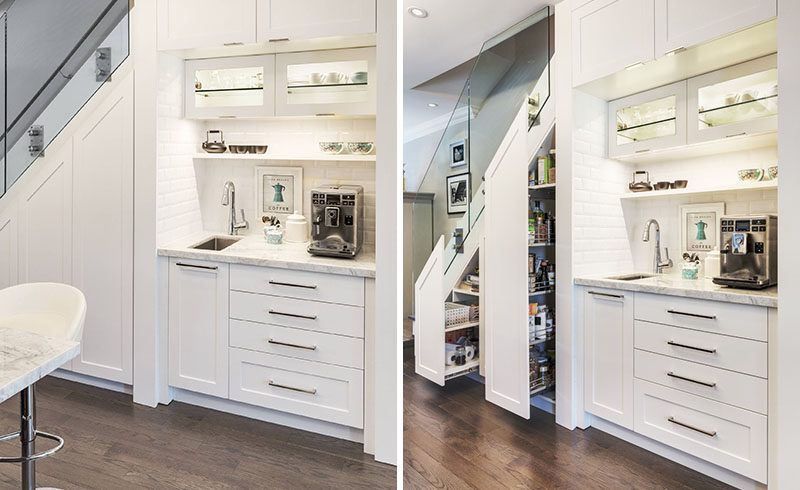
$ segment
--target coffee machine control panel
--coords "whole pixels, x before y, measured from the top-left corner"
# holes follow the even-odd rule
[[[740,219],[729,219],[723,218],[721,222],[721,231],[724,237],[727,233],[730,237],[730,253],[737,255],[744,255],[750,252],[757,254],[765,254],[765,243],[767,239],[768,225],[768,218]]]

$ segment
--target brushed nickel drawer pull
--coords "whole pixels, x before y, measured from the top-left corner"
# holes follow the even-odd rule
[[[180,267],[185,267],[206,270],[213,271],[217,271],[219,267],[215,266],[208,266],[192,264],[177,262],[176,265]]]
[[[273,310],[269,308],[268,313],[274,315],[278,315],[291,317],[307,319],[312,320],[316,320],[318,316],[314,315],[310,316],[308,315],[304,315],[291,313],[287,313]]]
[[[618,295],[606,293],[592,291],[588,291],[588,293],[593,295],[613,298],[620,299],[624,299],[624,295]]]
[[[310,350],[317,350],[317,345],[308,346],[277,341],[269,337],[268,343],[278,345],[296,348]]]
[[[716,386],[715,382],[713,383],[701,381],[674,374],[672,371],[666,373],[667,376],[678,379],[697,384],[712,388]]]
[[[268,380],[268,385],[273,387],[285,389],[300,392],[316,395],[317,391],[317,388],[310,389],[293,387],[291,386],[275,383],[272,380]]]
[[[718,351],[715,349],[711,349],[693,346],[677,343],[671,340],[667,341],[667,345],[678,347],[689,349],[712,354],[714,354]]]
[[[289,38],[287,37],[283,37],[285,38],[273,38],[268,40],[268,42],[278,42],[289,41]]]
[[[241,46],[245,44],[242,42],[230,42],[222,44],[225,46]]]
[[[698,428],[686,423],[676,420],[674,417],[670,416],[667,420],[672,423],[695,431],[701,433],[710,437],[715,437],[717,433],[716,431],[710,431]]]
[[[272,280],[268,280],[269,284],[274,285],[292,287],[308,289],[317,289],[317,285],[307,285],[297,284],[282,282]]]
[[[693,313],[683,312],[669,309],[668,308],[667,313],[678,315],[688,316],[698,318],[706,319],[711,320],[715,320],[717,317],[714,315],[708,316],[710,315],[705,315]]]

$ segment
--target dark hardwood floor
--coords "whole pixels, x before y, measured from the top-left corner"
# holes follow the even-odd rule
[[[375,462],[371,456],[362,453],[362,445],[176,402],[153,409],[133,404],[131,396],[50,377],[37,384],[37,413],[39,429],[60,435],[66,439],[66,446],[56,455],[37,462],[37,485],[71,489],[185,488],[197,489],[220,488],[396,488],[396,467]],[[18,396],[0,404],[0,435],[18,430]],[[0,464],[0,489],[19,489],[19,465]],[[0,443],[0,455],[18,455],[18,441]],[[52,446],[45,440],[38,449]]]
[[[484,385],[465,377],[455,379],[440,387],[415,374],[413,354],[406,347],[404,358],[404,489],[429,488],[465,489],[524,488],[614,489],[629,488],[652,489],[719,489],[731,487],[595,429],[571,431],[556,425],[553,416],[532,407],[530,420],[524,420],[484,400]]]

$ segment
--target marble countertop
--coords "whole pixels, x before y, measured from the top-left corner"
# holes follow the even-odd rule
[[[49,337],[38,334],[16,329],[0,328],[0,404],[50,373],[77,355],[81,349],[78,342]]]
[[[680,275],[664,274],[656,277],[630,281],[615,280],[604,277],[577,277],[574,281],[576,285],[602,287],[606,288],[686,297],[777,308],[778,304],[778,290],[777,286],[761,290],[734,289],[714,284],[711,279],[685,280]]]
[[[307,252],[308,244],[286,243],[279,245],[268,245],[263,235],[245,235],[236,243],[221,251],[201,250],[189,248],[213,236],[226,236],[222,233],[200,232],[158,248],[158,255],[163,256],[219,262],[291,269],[371,278],[375,278],[375,250],[364,247],[354,259],[314,256]]]

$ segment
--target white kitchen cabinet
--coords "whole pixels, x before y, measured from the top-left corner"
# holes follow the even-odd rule
[[[578,86],[588,82],[655,59],[654,38],[654,0],[591,0],[571,12],[572,32],[572,40],[573,86]]]
[[[169,385],[176,387],[224,398],[228,397],[228,325],[229,265],[204,261],[172,258],[169,265],[169,321]]]
[[[157,46],[159,50],[175,50],[252,43],[256,43],[256,0],[228,0],[221,2],[214,0],[157,0]]]
[[[270,55],[222,58],[212,58],[200,60],[186,60],[185,65],[185,117],[196,119],[226,117],[272,117],[275,113],[275,55]]]
[[[374,115],[376,111],[376,54],[375,47],[277,54],[275,66],[275,115],[282,116],[347,115]]]
[[[376,29],[376,0],[338,0],[334,2],[327,0],[258,0],[257,9],[257,42],[268,42],[374,33]]]
[[[771,55],[688,79],[688,124],[687,139],[690,144],[723,139],[731,137],[757,134],[777,131],[778,103],[777,55]]]
[[[80,373],[132,385],[133,317],[132,304],[133,262],[133,74],[131,73],[93,112],[78,129],[74,137],[73,185],[72,282],[86,296],[87,310],[80,355],[73,360],[73,369]]]
[[[72,149],[72,144],[69,142],[56,152],[50,152],[38,164],[43,167],[40,172],[17,181],[22,188],[19,200],[19,278],[21,283],[34,282],[48,282],[71,283],[72,240]]]
[[[485,326],[482,339],[486,390],[486,399],[524,418],[530,418],[530,371],[528,321],[528,235],[526,226],[528,209],[527,174],[527,107],[517,117],[485,173],[485,264],[481,264],[481,285],[486,303],[481,305],[481,316]]]
[[[587,288],[584,293],[584,408],[587,412],[629,429],[633,429],[634,415],[633,409],[634,339],[633,316],[633,295],[629,292],[596,288]]]
[[[685,145],[687,136],[687,81],[681,81],[612,101],[608,103],[608,153],[610,158],[629,155],[678,146]]]
[[[704,0],[699,2],[694,0],[655,0],[655,52],[657,57],[682,48],[688,48],[767,20],[777,15],[777,0]]]

